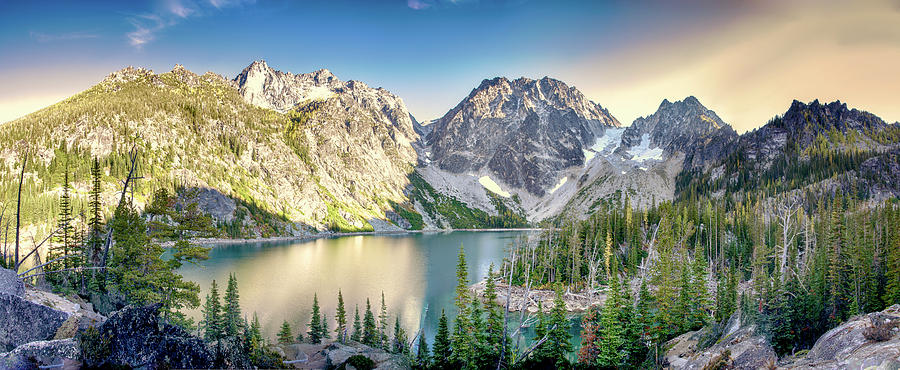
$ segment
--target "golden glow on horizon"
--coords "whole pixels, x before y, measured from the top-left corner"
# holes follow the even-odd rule
[[[759,127],[776,114],[783,114],[794,99],[806,102],[816,99],[825,102],[840,100],[850,107],[869,111],[892,123],[900,118],[900,4],[881,1],[852,3],[821,1],[773,5],[764,12],[725,24],[721,24],[690,34],[664,38],[654,43],[639,45],[611,56],[596,56],[574,68],[574,75],[586,76],[586,80],[575,81],[585,94],[605,107],[624,124],[630,124],[636,117],[652,114],[662,99],[679,100],[692,94],[740,132]]]

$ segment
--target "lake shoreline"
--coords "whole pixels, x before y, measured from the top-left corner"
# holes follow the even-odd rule
[[[305,242],[320,239],[335,238],[351,236],[379,236],[402,235],[421,234],[446,233],[459,231],[472,232],[511,232],[534,231],[541,231],[545,229],[541,228],[491,228],[489,229],[449,229],[415,230],[377,231],[357,232],[324,232],[301,236],[285,236],[261,238],[238,239],[226,238],[193,238],[189,241],[194,244],[207,246],[212,245],[231,245],[282,242]],[[171,247],[175,242],[168,241],[161,244],[165,247]]]

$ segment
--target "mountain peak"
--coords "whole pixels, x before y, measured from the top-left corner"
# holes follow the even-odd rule
[[[850,129],[862,130],[872,128],[880,128],[887,125],[882,119],[868,112],[848,108],[847,104],[838,100],[823,104],[817,99],[807,104],[795,99],[782,118],[784,127],[794,134],[808,131],[812,134],[827,131],[833,128],[843,131]]]

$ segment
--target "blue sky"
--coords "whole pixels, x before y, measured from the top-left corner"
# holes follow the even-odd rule
[[[784,111],[792,99],[840,99],[893,120],[900,118],[900,108],[895,109],[897,72],[884,60],[862,69],[863,56],[881,59],[900,55],[900,4],[894,0],[865,2],[797,1],[788,6],[775,1],[686,1],[388,0],[274,1],[256,0],[54,1],[0,1],[0,80],[0,122],[12,119],[87,88],[112,71],[131,65],[148,67],[162,73],[178,63],[198,73],[210,70],[231,78],[255,59],[264,59],[276,69],[300,73],[327,67],[343,80],[353,79],[389,89],[403,98],[414,115],[421,120],[438,117],[457,104],[480,80],[497,76],[555,77],[576,86],[626,124],[638,116],[652,113],[664,97],[674,101],[693,94],[740,130],[757,126],[773,115]],[[816,61],[813,70],[834,68],[847,77],[824,85],[809,68],[809,61]],[[794,59],[778,57],[802,47],[806,68]],[[783,87],[784,76],[798,76],[797,86]],[[837,56],[841,53],[861,56],[859,60]],[[858,30],[862,24],[869,25],[863,34]]]

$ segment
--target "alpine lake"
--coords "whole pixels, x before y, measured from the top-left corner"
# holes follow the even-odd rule
[[[300,330],[306,335],[315,295],[333,333],[336,323],[334,316],[338,301],[338,290],[342,293],[348,317],[348,327],[352,328],[356,308],[363,317],[368,299],[376,318],[380,310],[382,293],[390,316],[389,328],[392,333],[395,317],[399,316],[401,325],[412,339],[421,327],[431,345],[443,309],[451,323],[456,314],[453,302],[455,295],[457,258],[460,246],[465,250],[470,285],[486,277],[491,263],[499,267],[509,248],[517,239],[535,231],[453,231],[394,234],[344,236],[301,241],[210,245],[209,259],[197,265],[186,265],[178,271],[187,279],[198,283],[201,288],[201,302],[205,299],[212,281],[216,281],[220,294],[224,294],[230,273],[236,276],[243,315],[250,321],[254,313],[258,316],[265,336],[273,341],[283,321],[288,320],[295,334]],[[201,317],[201,309],[185,311],[197,323]],[[511,331],[517,327],[518,313],[509,313]],[[523,331],[526,343],[532,341],[533,331],[529,328]],[[572,334],[577,336],[579,319],[573,318]],[[572,345],[578,346],[578,337],[572,339]]]

